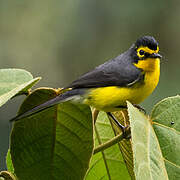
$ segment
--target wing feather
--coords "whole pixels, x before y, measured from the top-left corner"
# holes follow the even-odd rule
[[[143,75],[141,70],[136,67],[132,64],[132,59],[129,53],[129,51],[126,51],[126,52],[113,59],[112,59],[90,71],[87,73],[81,76],[76,80],[71,83],[68,87],[77,88],[94,88],[98,87],[117,86],[123,87],[125,86],[132,85],[140,80],[142,80]]]

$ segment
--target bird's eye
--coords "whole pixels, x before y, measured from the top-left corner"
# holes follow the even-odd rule
[[[143,50],[140,50],[139,53],[142,57],[145,53]]]

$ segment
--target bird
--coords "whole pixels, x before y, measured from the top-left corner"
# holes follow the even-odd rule
[[[150,36],[143,36],[139,38],[131,45],[129,49],[116,57],[107,61],[104,63],[96,67],[92,70],[82,75],[74,81],[67,86],[62,89],[66,90],[61,94],[45,102],[22,114],[20,114],[11,119],[10,121],[16,121],[20,119],[31,115],[48,108],[56,104],[67,101],[71,101],[89,105],[97,109],[97,110],[106,112],[123,131],[125,129],[113,115],[112,112],[120,110],[127,108],[126,102],[129,101],[133,104],[137,105],[140,103],[152,93],[158,84],[160,75],[160,61],[162,57],[159,53],[159,47],[158,43],[154,37]]]

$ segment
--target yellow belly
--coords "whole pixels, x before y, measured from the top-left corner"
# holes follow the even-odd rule
[[[144,100],[145,98],[151,94],[157,85],[159,80],[160,70],[160,64],[159,59],[154,60],[150,62],[151,69],[146,68],[144,80],[144,83],[142,83],[138,85],[138,83],[133,86],[129,87],[118,87],[114,86],[91,89],[88,94],[84,101],[84,103],[94,107],[99,110],[110,112],[114,111],[119,110],[118,106],[126,106],[126,102],[127,100],[134,104],[138,104]]]

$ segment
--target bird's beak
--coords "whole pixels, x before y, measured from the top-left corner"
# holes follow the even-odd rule
[[[149,56],[152,58],[157,58],[161,59],[162,57],[163,56],[158,53],[154,53]]]

